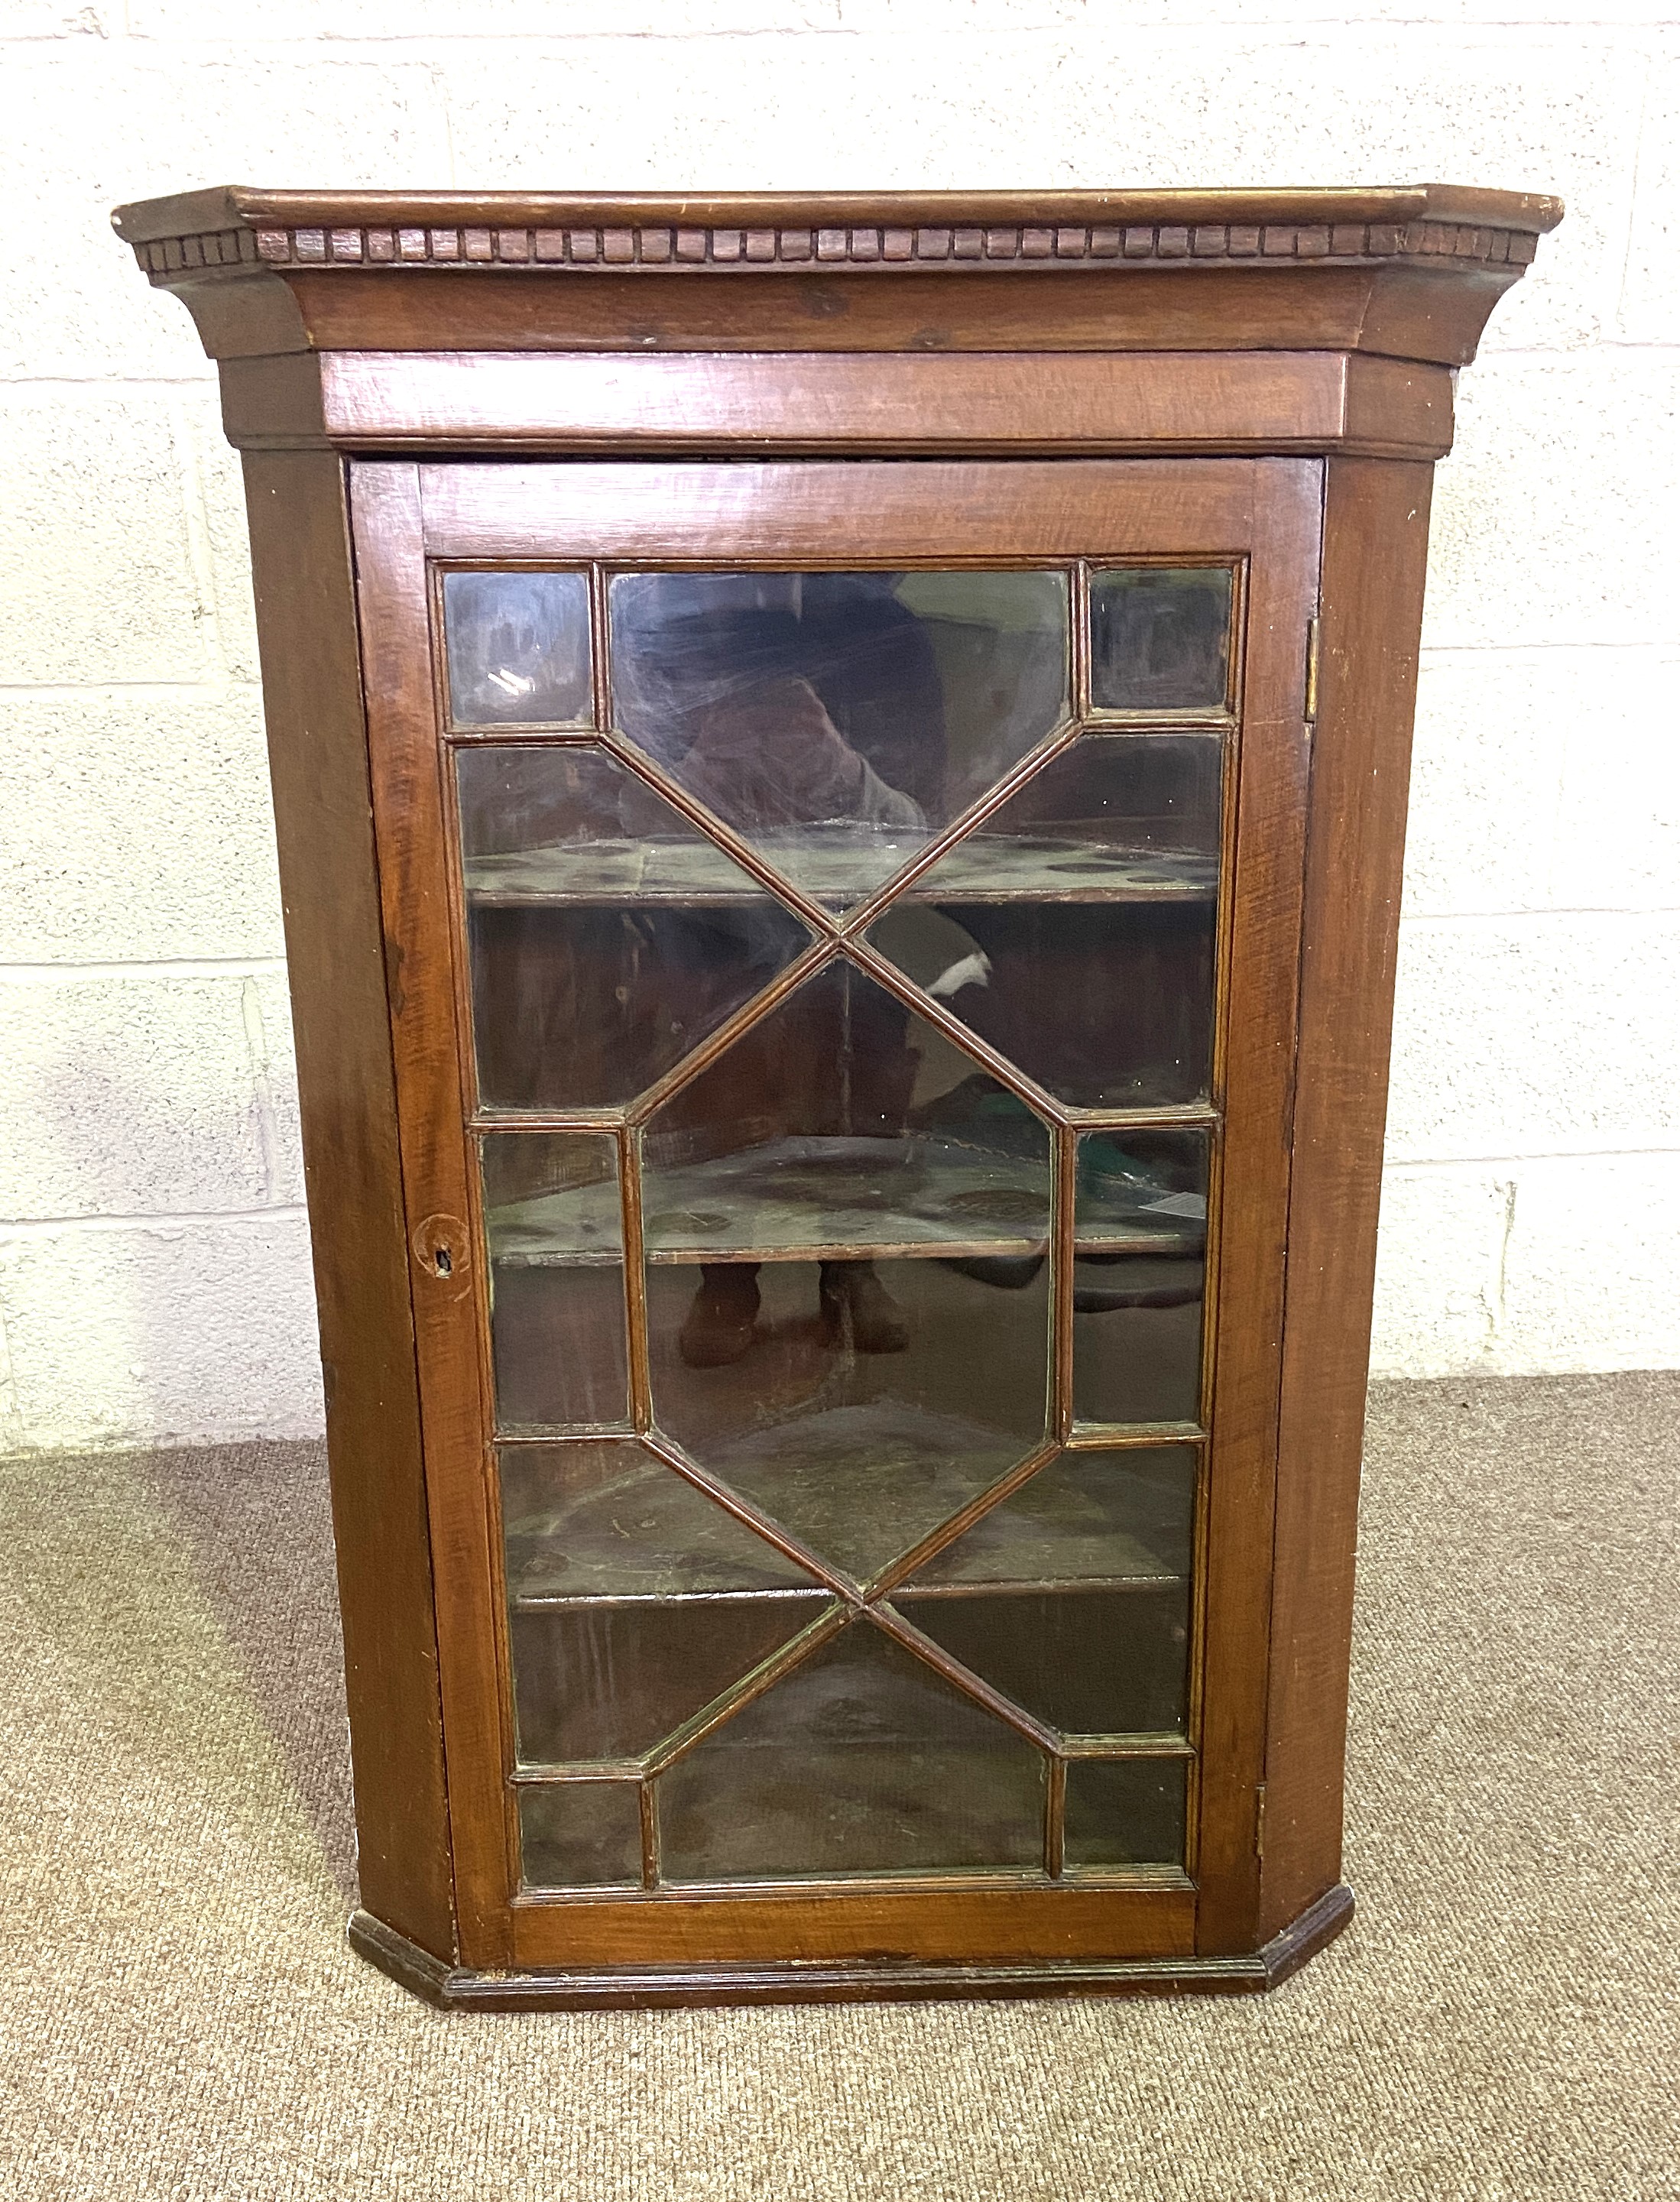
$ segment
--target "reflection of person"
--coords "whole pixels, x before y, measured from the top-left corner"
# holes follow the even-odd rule
[[[926,821],[917,804],[883,780],[865,757],[846,740],[807,678],[791,676],[759,681],[741,693],[712,701],[694,715],[693,744],[682,761],[681,779],[687,790],[731,821],[750,820],[755,829],[793,828],[818,821],[852,821],[902,827],[922,827]]]
[[[945,764],[943,696],[932,647],[921,622],[897,600],[890,574],[643,576],[632,584],[618,639],[618,702],[624,725],[689,792],[751,839],[842,823],[917,831],[940,806]],[[907,1045],[908,1013],[872,988],[866,1004],[846,978],[811,986],[781,1013],[778,1049],[738,1048],[740,1069],[754,1078],[751,1115],[778,1121],[784,1133],[900,1137],[917,1062]],[[737,1361],[751,1348],[760,1304],[758,1263],[708,1263],[680,1334],[679,1350],[690,1367],[717,1367]],[[908,1324],[868,1258],[821,1262],[818,1305],[827,1342],[865,1352],[899,1352],[909,1344]],[[811,1120],[806,1077],[777,1069],[792,1051],[811,1063],[834,1062],[835,1005],[840,1003],[848,1035],[849,1084],[835,1122],[832,1095],[819,1122]]]
[[[893,573],[807,574],[652,574],[622,577],[613,585],[614,700],[620,723],[649,754],[746,835],[831,822],[861,821],[911,827],[942,812],[947,776],[944,694],[926,624],[899,600]],[[794,692],[802,687],[816,698],[827,727]]]

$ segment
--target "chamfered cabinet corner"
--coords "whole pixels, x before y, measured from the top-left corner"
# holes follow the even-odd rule
[[[193,311],[245,469],[319,1307],[359,1845],[358,1949],[434,2003],[477,2008],[1270,1987],[1337,1933],[1352,1575],[1411,727],[1433,466],[1451,443],[1452,374],[1561,209],[1543,197],[1425,186],[1395,191],[604,198],[203,191],[118,210],[142,267]]]

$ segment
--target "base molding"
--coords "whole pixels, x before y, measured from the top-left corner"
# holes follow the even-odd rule
[[[981,1964],[905,1962],[731,1964],[726,1965],[494,1973],[457,1966],[434,1956],[363,1910],[352,1913],[347,1929],[350,1944],[368,1961],[438,2009],[489,2011],[672,2007],[805,2002],[1129,1994],[1259,1993],[1278,1986],[1336,1936],[1353,1915],[1353,1894],[1338,1884],[1256,1952],[1232,1956]]]

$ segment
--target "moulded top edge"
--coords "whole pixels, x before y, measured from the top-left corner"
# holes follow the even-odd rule
[[[119,235],[131,244],[266,227],[345,230],[369,227],[604,227],[660,224],[703,230],[878,226],[987,229],[1005,225],[1122,225],[1451,222],[1540,234],[1562,220],[1563,202],[1548,195],[1425,183],[1395,188],[707,194],[307,191],[226,186],[132,203],[117,209],[111,218]]]

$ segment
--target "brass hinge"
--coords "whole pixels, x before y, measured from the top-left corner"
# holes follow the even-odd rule
[[[1307,636],[1304,716],[1308,722],[1317,722],[1317,702],[1321,621],[1316,615],[1308,621]]]
[[[1264,1783],[1258,1786],[1256,1792],[1255,1852],[1257,1858],[1264,1858],[1264,1836],[1266,1799],[1266,1787]]]

